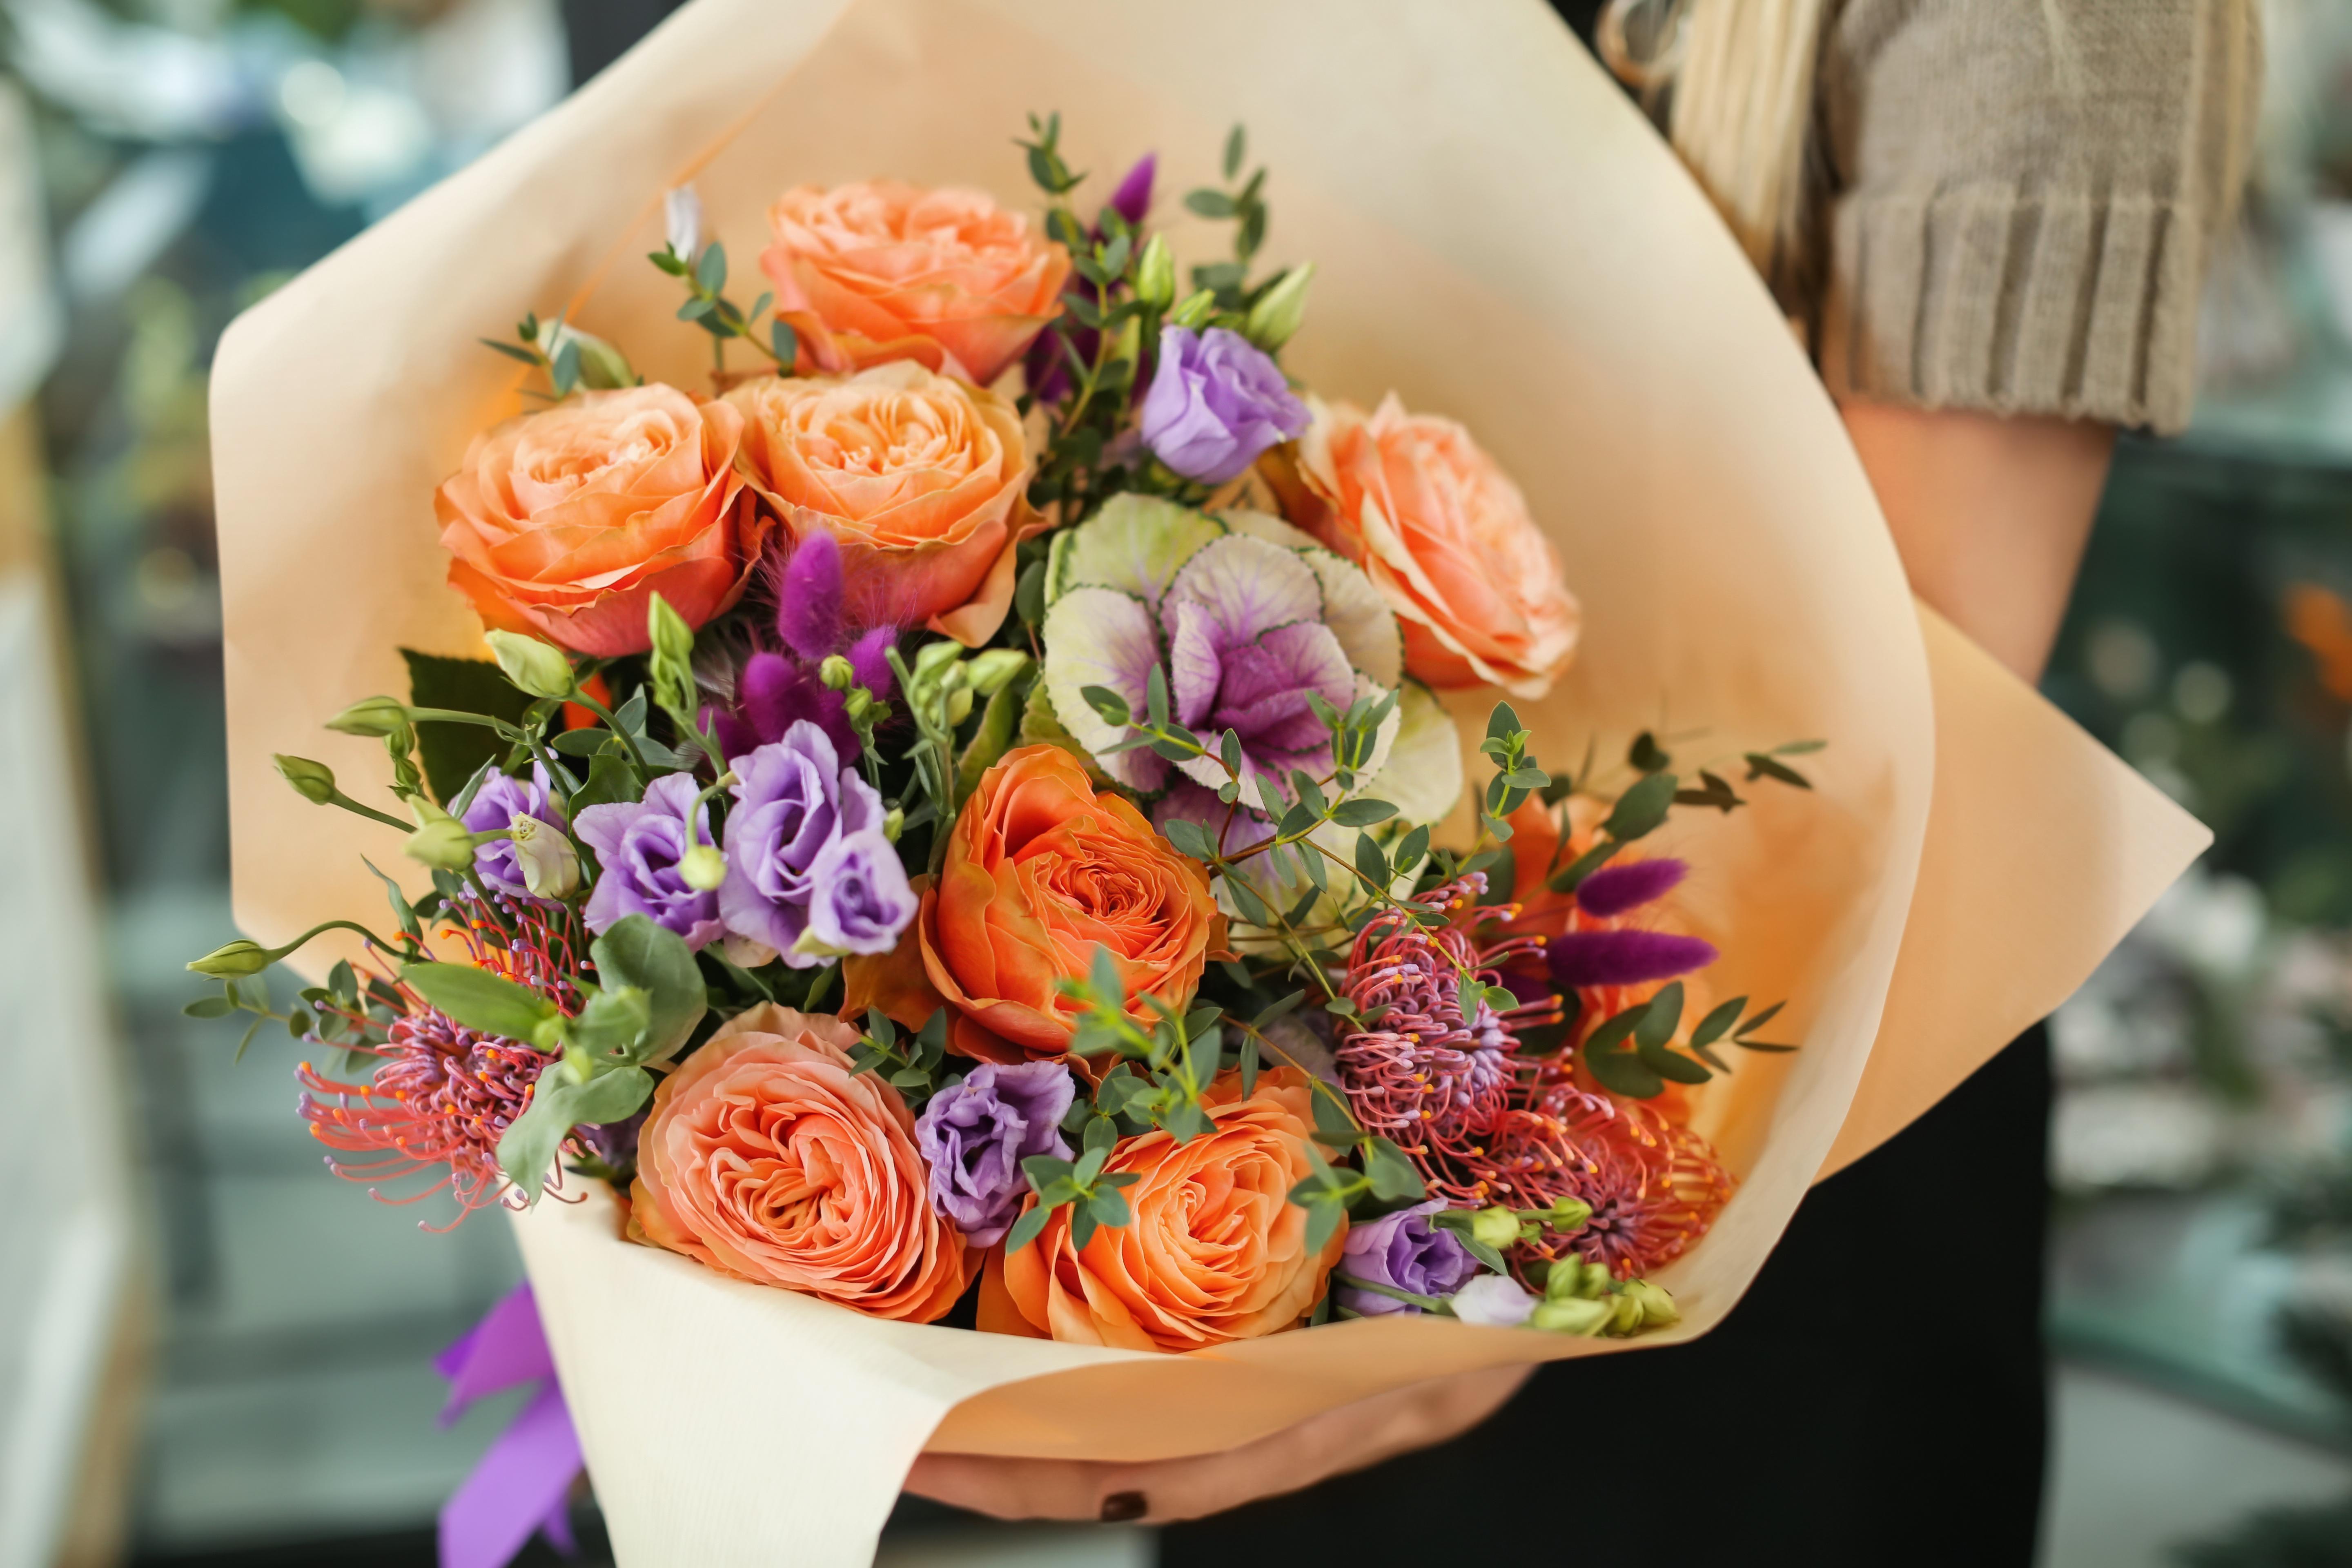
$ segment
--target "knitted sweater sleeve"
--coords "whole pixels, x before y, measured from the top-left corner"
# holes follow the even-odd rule
[[[1821,64],[1822,146],[1830,186],[1821,337],[1823,375],[1837,394],[1927,407],[2063,416],[2173,431],[2186,424],[2192,398],[2199,299],[2221,227],[2231,219],[2250,153],[2262,66],[2256,0],[1846,0],[1826,35]]]

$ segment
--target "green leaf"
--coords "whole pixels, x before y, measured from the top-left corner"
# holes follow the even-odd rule
[[[1707,1082],[1713,1075],[1707,1068],[1687,1057],[1677,1054],[1661,1045],[1652,1045],[1645,1042],[1639,1048],[1638,1053],[1642,1063],[1663,1079],[1678,1083],[1696,1084]]]
[[[497,1152],[501,1168],[530,1202],[536,1203],[541,1184],[562,1142],[575,1125],[606,1123],[624,1120],[642,1106],[653,1092],[653,1078],[641,1068],[631,1067],[595,1075],[583,1083],[574,1080],[566,1066],[559,1060],[541,1070],[530,1104],[501,1137]]]
[[[562,1016],[553,1002],[533,990],[466,963],[419,963],[404,965],[401,978],[428,1004],[465,1026],[506,1038],[542,1046],[552,1042],[551,1026]]]
[[[1793,741],[1770,749],[1769,755],[1787,756],[1809,754],[1820,752],[1825,749],[1828,743],[1824,739]]]
[[[1224,144],[1222,163],[1223,177],[1229,181],[1236,177],[1245,156],[1246,138],[1244,126],[1238,121],[1231,130]]]
[[[1047,1155],[1025,1157],[1020,1163],[1024,1174],[1033,1191],[1043,1193],[1056,1183],[1066,1180],[1075,1169],[1073,1163]]]
[[[1370,887],[1376,890],[1385,889],[1391,879],[1391,872],[1381,847],[1369,835],[1358,834],[1354,858],[1357,870]]]
[[[1099,1149],[1107,1152],[1115,1145],[1118,1135],[1116,1126],[1108,1118],[1097,1116],[1089,1119],[1083,1138],[1083,1147],[1089,1154]],[[1101,1166],[1098,1162],[1096,1170],[1098,1174]]]
[[[1780,1014],[1787,1005],[1784,1001],[1774,1004],[1753,1016],[1738,1027],[1736,1033],[1740,1036],[1744,1036],[1760,1027]]]
[[[1295,1010],[1306,998],[1307,994],[1303,989],[1290,993],[1274,1002],[1258,1013],[1254,1021],[1255,1026],[1262,1030],[1273,1022]]]
[[[1223,880],[1243,921],[1255,926],[1268,927],[1275,924],[1275,916],[1251,885],[1240,876],[1228,872]]]
[[[226,1016],[236,1010],[225,995],[208,995],[191,1002],[181,1009],[184,1016],[200,1019],[215,1019]]]
[[[1125,1226],[1132,1215],[1128,1202],[1118,1186],[1106,1185],[1097,1189],[1087,1201],[1086,1212],[1099,1226],[1106,1228],[1118,1228]]]
[[[1610,1017],[1595,1027],[1583,1045],[1583,1049],[1589,1056],[1613,1050],[1630,1037],[1648,1015],[1648,1004],[1636,1004]]]
[[[1418,1202],[1425,1195],[1425,1189],[1421,1174],[1399,1147],[1384,1137],[1371,1137],[1365,1145],[1364,1169],[1374,1196],[1387,1202]]]
[[[1749,768],[1745,778],[1751,783],[1765,776],[1795,787],[1811,790],[1813,786],[1808,778],[1766,753],[1749,752],[1743,756]]]
[[[781,373],[790,374],[797,359],[798,348],[797,334],[793,325],[780,316],[772,321],[770,330],[772,346]]]
[[[1350,1114],[1337,1103],[1336,1093],[1318,1084],[1312,1097],[1316,1127],[1313,1136],[1316,1141],[1339,1148],[1351,1148],[1363,1142],[1365,1135],[1355,1123]]]
[[[1006,1237],[1005,1245],[1008,1252],[1016,1252],[1032,1243],[1048,1222],[1049,1211],[1040,1205],[1033,1205],[1015,1222]]]
[[[1233,198],[1225,193],[1202,186],[1188,193],[1184,198],[1184,205],[1197,216],[1212,219],[1232,218],[1236,209]]]
[[[1162,826],[1162,831],[1171,843],[1179,852],[1194,859],[1205,862],[1213,858],[1214,851],[1205,829],[1196,823],[1185,818],[1172,817]]]
[[[646,992],[634,985],[616,985],[599,990],[589,995],[579,1014],[565,1026],[566,1041],[594,1057],[610,1061],[630,1061],[645,1038],[651,1023],[651,1000]]]
[[[723,290],[728,278],[728,263],[722,244],[713,241],[705,247],[696,266],[696,280],[704,290],[714,295]]]
[[[1307,1205],[1307,1219],[1306,1244],[1308,1254],[1319,1254],[1336,1232],[1344,1214],[1343,1206],[1334,1197],[1321,1196]]]
[[[532,699],[511,685],[494,661],[455,658],[401,648],[409,676],[411,706],[481,714],[512,723],[520,723]],[[425,777],[436,803],[453,799],[475,773],[500,753],[505,744],[492,729],[478,725],[429,721],[415,726]]]
[[[1611,1050],[1586,1053],[1585,1063],[1596,1081],[1611,1091],[1637,1099],[1655,1098],[1664,1088],[1663,1079],[1634,1051]]]
[[[643,915],[629,915],[615,923],[592,944],[591,952],[599,982],[606,987],[634,986],[647,994],[649,1015],[645,1033],[625,1058],[639,1065],[666,1059],[686,1042],[708,1009],[707,990],[695,957],[680,937]]]
[[[1668,768],[1673,761],[1670,754],[1662,750],[1650,731],[1644,731],[1636,736],[1629,750],[1628,763],[1644,774],[1655,773]]]
[[[1258,1041],[1255,1035],[1244,1035],[1239,1050],[1238,1068],[1243,1096],[1246,1099],[1253,1095],[1260,1068]]]
[[[1343,802],[1332,811],[1331,819],[1336,825],[1345,827],[1364,827],[1384,821],[1397,815],[1397,808],[1387,801],[1365,798]]]
[[[1694,1049],[1704,1048],[1723,1037],[1738,1020],[1748,999],[1745,995],[1733,998],[1713,1008],[1694,1029],[1690,1042]]]
[[[1634,1032],[1635,1040],[1643,1047],[1662,1047],[1670,1042],[1679,1024],[1684,1005],[1685,990],[1681,981],[1675,981],[1661,988],[1643,1012]]]
[[[1650,774],[1628,789],[1618,800],[1609,817],[1603,822],[1602,830],[1610,839],[1620,845],[1632,842],[1648,835],[1664,822],[1672,805],[1677,782],[1674,773],[1662,772]]]
[[[1608,861],[1623,845],[1604,838],[1563,868],[1548,879],[1546,886],[1555,892],[1573,893],[1585,878]]]

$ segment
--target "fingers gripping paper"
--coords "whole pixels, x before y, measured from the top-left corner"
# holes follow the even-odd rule
[[[317,725],[356,697],[404,689],[397,648],[478,656],[479,625],[443,583],[429,497],[472,433],[517,406],[517,382],[475,343],[533,309],[626,342],[646,374],[693,385],[702,374],[700,334],[665,329],[675,299],[637,257],[659,246],[662,192],[691,177],[719,238],[749,257],[779,189],[881,174],[1020,195],[1023,173],[1004,132],[1030,110],[1061,110],[1077,167],[1154,147],[1179,187],[1197,181],[1234,119],[1281,173],[1274,256],[1323,263],[1297,373],[1366,404],[1387,390],[1474,424],[1553,534],[1589,618],[1573,675],[1521,714],[1557,765],[1647,727],[1704,732],[1706,750],[1826,736],[1811,796],[1785,793],[1686,834],[1718,882],[1692,888],[1697,923],[1728,952],[1721,986],[1789,999],[1802,1052],[1744,1068],[1709,1129],[1744,1184],[1704,1245],[1665,1274],[1685,1321],[1643,1344],[1706,1332],[1737,1301],[1815,1173],[1865,1152],[2065,994],[2202,844],[2195,826],[1938,623],[1923,634],[1884,527],[1834,412],[1731,239],[1652,132],[1537,0],[1442,7],[1406,0],[1202,0],[1177,8],[1077,0],[698,0],[562,108],[280,290],[225,338],[214,379],[238,921],[265,943],[381,899],[358,856],[406,874],[388,834],[294,799],[268,769],[273,751],[320,756],[352,785],[382,776],[381,752]],[[1614,1350],[1622,1344],[1388,1317],[1165,1358],[873,1321],[619,1241],[608,1195],[541,1205],[518,1228],[620,1559],[625,1565],[862,1563],[918,1450],[1145,1460],[1245,1443],[1311,1413],[1451,1371]],[[1475,741],[1489,695],[1456,704]],[[1185,219],[1161,214],[1181,255]]]

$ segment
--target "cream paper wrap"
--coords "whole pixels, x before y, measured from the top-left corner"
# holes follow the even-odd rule
[[[1326,395],[1370,404],[1385,392],[1465,421],[1523,485],[1588,615],[1577,668],[1547,700],[1518,706],[1555,767],[1654,727],[1692,759],[1819,736],[1814,794],[1763,787],[1732,817],[1679,818],[1664,837],[1692,861],[1689,912],[1725,952],[1715,992],[1788,998],[1793,1058],[1746,1058],[1705,1116],[1744,1184],[1702,1246],[1663,1275],[1686,1316],[1652,1346],[1706,1333],[1747,1288],[1811,1180],[1875,1145],[2063,997],[2204,844],[2203,831],[1909,598],[1883,522],[1834,410],[1739,251],[1648,125],[1538,0],[1192,0],[1181,6],[1083,0],[697,0],[560,108],[278,291],[224,338],[214,377],[237,920],[260,942],[383,906],[361,855],[422,887],[389,833],[295,798],[271,771],[273,751],[320,757],[363,797],[385,773],[380,748],[318,727],[352,699],[404,689],[399,647],[479,657],[478,624],[444,582],[430,497],[473,433],[520,406],[513,367],[475,344],[533,309],[619,341],[648,375],[700,386],[709,348],[642,255],[660,246],[662,193],[693,179],[748,298],[767,203],[786,185],[888,175],[1032,199],[1012,138],[1030,110],[1057,110],[1094,197],[1140,152],[1161,155],[1157,222],[1196,260],[1224,242],[1180,208],[1238,119],[1272,172],[1270,258],[1321,264],[1290,369]],[[1169,1358],[873,1321],[619,1241],[610,1196],[540,1205],[517,1228],[622,1564],[862,1563],[918,1450],[1140,1459],[1220,1449],[1391,1387],[1458,1370],[1618,1351],[1626,1345],[1388,1316]],[[1468,751],[1493,694],[1454,700]]]

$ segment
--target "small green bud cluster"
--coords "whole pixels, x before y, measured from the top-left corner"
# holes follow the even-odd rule
[[[1544,1300],[1536,1306],[1528,1321],[1538,1329],[1587,1337],[1629,1337],[1681,1321],[1669,1292],[1643,1279],[1616,1280],[1606,1265],[1569,1257],[1551,1263],[1544,1278]]]

